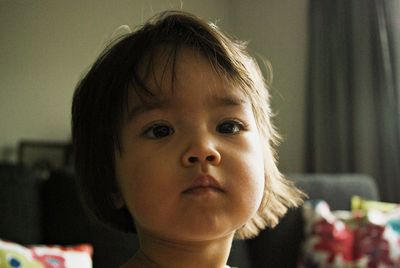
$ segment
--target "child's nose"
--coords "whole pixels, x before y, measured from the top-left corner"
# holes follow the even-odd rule
[[[219,152],[215,149],[210,146],[202,145],[200,145],[196,146],[192,146],[182,154],[182,162],[184,166],[190,166],[196,164],[208,164],[216,166],[220,164],[221,160],[221,156]]]

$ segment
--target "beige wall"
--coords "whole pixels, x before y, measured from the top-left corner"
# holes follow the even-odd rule
[[[261,55],[272,64],[273,74],[272,103],[273,109],[276,114],[274,122],[284,139],[278,151],[280,169],[285,172],[300,172],[304,171],[303,157],[304,153],[304,126],[305,122],[304,115],[304,101],[305,89],[307,40],[308,0],[236,0],[234,6],[233,25],[240,39],[250,40],[250,47],[254,53]]]
[[[117,1],[105,0],[65,1],[59,0],[2,0],[0,4],[0,149],[0,154],[7,148],[15,148],[20,139],[49,140],[67,140],[70,135],[70,109],[72,93],[75,85],[84,71],[88,67],[110,39],[115,29],[124,23],[132,27],[139,24],[158,11],[171,8],[180,8],[182,2],[184,9],[210,20],[217,21],[222,28],[239,37],[251,41],[251,48],[271,61],[274,69],[273,105],[277,115],[276,122],[286,140],[280,148],[281,166],[284,171],[302,171],[304,90],[306,38],[306,7],[309,0],[180,0],[121,0]],[[15,153],[6,157],[15,160]]]

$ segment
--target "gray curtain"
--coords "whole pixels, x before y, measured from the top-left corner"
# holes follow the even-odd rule
[[[306,101],[307,105],[306,150],[306,168],[308,172],[322,172],[331,173],[354,172],[370,174],[377,180],[382,200],[393,202],[400,202],[400,107],[399,72],[400,44],[399,40],[400,24],[400,0],[310,0],[310,16],[309,69]]]

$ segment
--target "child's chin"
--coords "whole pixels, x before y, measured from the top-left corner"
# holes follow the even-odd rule
[[[230,238],[234,236],[235,230],[226,230],[226,228],[222,229],[224,230],[214,228],[216,229],[213,230],[212,228],[202,227],[203,228],[198,228],[194,231],[188,231],[179,235],[180,239],[179,240],[191,242],[203,242],[217,240],[221,239]]]

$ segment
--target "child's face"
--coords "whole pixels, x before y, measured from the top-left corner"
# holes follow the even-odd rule
[[[123,201],[134,218],[139,235],[153,235],[160,238],[178,241],[197,241],[213,239],[233,234],[255,214],[261,202],[264,190],[264,159],[261,139],[250,104],[240,89],[235,88],[216,74],[208,61],[199,53],[184,47],[177,56],[176,69],[176,80],[171,81],[171,66],[165,67],[165,57],[158,55],[154,73],[157,80],[148,81],[148,85],[154,89],[160,84],[163,101],[151,108],[144,107],[132,96],[130,103],[130,114],[123,125],[121,137],[122,145],[121,153],[116,152],[116,166],[117,180]],[[160,95],[157,89],[153,91]]]

